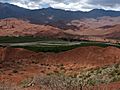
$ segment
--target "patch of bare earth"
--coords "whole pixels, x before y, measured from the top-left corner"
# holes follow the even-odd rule
[[[38,53],[23,49],[19,48],[9,48],[11,47],[5,48],[0,48],[0,80],[6,80],[11,81],[17,84],[18,84],[23,80],[29,77],[31,77],[39,75],[48,75],[51,73],[57,73],[61,71],[67,74],[72,74],[82,71],[80,70],[84,70],[97,67],[101,67],[105,65],[111,65],[111,64],[120,62],[120,49],[114,47],[110,47],[104,48],[94,46],[91,46],[87,47],[82,47],[67,51],[58,53],[44,53],[40,52]],[[114,84],[116,85],[120,84],[118,83],[119,84]],[[111,83],[110,86],[111,88]]]

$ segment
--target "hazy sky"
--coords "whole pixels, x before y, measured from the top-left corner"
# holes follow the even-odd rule
[[[0,0],[0,2],[6,2],[17,5],[21,7],[32,9],[38,9],[42,8],[51,7],[61,9],[76,11],[77,10],[85,11],[89,11],[89,10],[97,8],[99,9],[114,10],[120,11],[120,0]]]

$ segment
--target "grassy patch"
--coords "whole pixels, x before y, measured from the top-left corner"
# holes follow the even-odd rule
[[[2,36],[4,37],[0,37],[0,43],[18,43],[31,42],[41,41],[54,40],[61,40],[59,39],[53,39],[46,37],[41,37],[37,36],[39,37],[35,36],[37,37],[29,36],[21,36],[17,37],[11,36],[12,37],[8,36]]]
[[[60,39],[52,39],[45,37],[39,37],[27,36],[13,37],[9,37],[5,36],[7,37],[0,37],[0,43],[5,43],[0,45],[3,46],[11,46],[15,48],[22,48],[37,52],[60,52],[69,50],[80,47],[93,46],[105,47],[112,46],[120,48],[120,47],[119,43],[118,45],[114,45],[110,44],[97,42],[85,41],[67,41]],[[25,44],[26,43],[28,44]],[[17,45],[14,45],[15,44]]]
[[[69,50],[79,47],[79,45],[73,45],[71,46],[38,46],[40,47],[34,46],[14,46],[14,48],[22,48],[26,49],[37,52],[57,52],[55,53]]]
[[[91,43],[93,42],[89,42],[87,43],[83,43],[72,45],[63,45],[65,44],[61,45],[36,45],[22,46],[12,46],[15,48],[22,48],[37,52],[56,52],[54,53],[66,51],[76,48],[81,47],[93,46],[106,47],[111,46],[120,48],[120,46],[111,45],[103,43],[93,43],[95,42]]]

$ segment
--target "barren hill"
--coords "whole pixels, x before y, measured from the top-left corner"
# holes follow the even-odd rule
[[[68,51],[62,53],[56,54],[51,55],[49,58],[51,60],[47,60],[52,62],[51,63],[57,62],[61,63],[65,63],[68,64],[66,63],[70,64],[69,63],[73,64],[74,63],[87,66],[88,65],[94,66],[95,64],[95,66],[98,65],[98,66],[101,65],[113,63],[119,61],[120,55],[120,49],[113,47],[102,48],[100,47],[91,46],[87,47],[82,47]]]
[[[66,29],[66,32],[71,33],[73,33],[77,35],[83,35],[92,36],[96,36],[100,37],[101,36],[106,35],[106,38],[108,34],[111,34],[116,32],[120,32],[119,28],[120,26],[120,17],[100,17],[102,18],[92,19],[94,18],[79,20],[74,20],[67,24],[69,26],[74,25],[72,26],[78,27],[73,29],[75,30],[69,30],[67,31]]]
[[[36,60],[40,62],[40,63],[53,64],[73,64],[74,65],[78,64],[80,68],[83,64],[83,66],[91,65],[89,66],[95,66],[111,64],[117,62],[119,62],[120,60],[120,49],[115,47],[108,47],[104,48],[95,46],[90,46],[88,47],[82,47],[67,51],[59,53],[36,53],[28,50],[17,48],[0,48],[0,55],[1,55],[0,57],[3,62],[6,61],[4,62],[8,61],[11,62],[11,60],[17,62],[15,61],[23,60],[23,62],[27,60],[29,61],[27,62],[31,62],[31,60]]]
[[[40,25],[30,24],[28,21],[24,21],[19,19],[11,18],[7,18],[9,19],[4,19],[0,20],[0,36],[26,36],[31,35],[35,36],[33,35],[38,36],[51,36],[55,37],[53,36],[58,36],[58,38],[60,33],[60,35],[64,35],[64,34],[60,29],[47,25]]]

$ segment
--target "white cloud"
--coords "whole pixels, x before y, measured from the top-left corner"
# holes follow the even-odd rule
[[[88,8],[84,8],[83,6],[88,7],[89,6],[86,2],[86,0],[82,0],[78,2],[71,2],[73,3],[69,2],[67,4],[63,3],[59,3],[51,4],[51,7],[55,8],[59,8],[62,9],[75,11],[78,10],[87,11],[92,9]]]
[[[7,2],[17,5],[21,7],[32,9],[39,9],[39,8],[51,6],[51,7],[61,9],[76,11],[77,10],[88,11],[96,8],[100,9],[113,10],[120,10],[120,0],[0,0],[0,2]]]
[[[36,9],[43,8],[39,6],[41,5],[34,3],[36,2],[29,2],[27,5],[19,2],[14,2],[10,3],[21,7],[22,7],[30,9]]]

